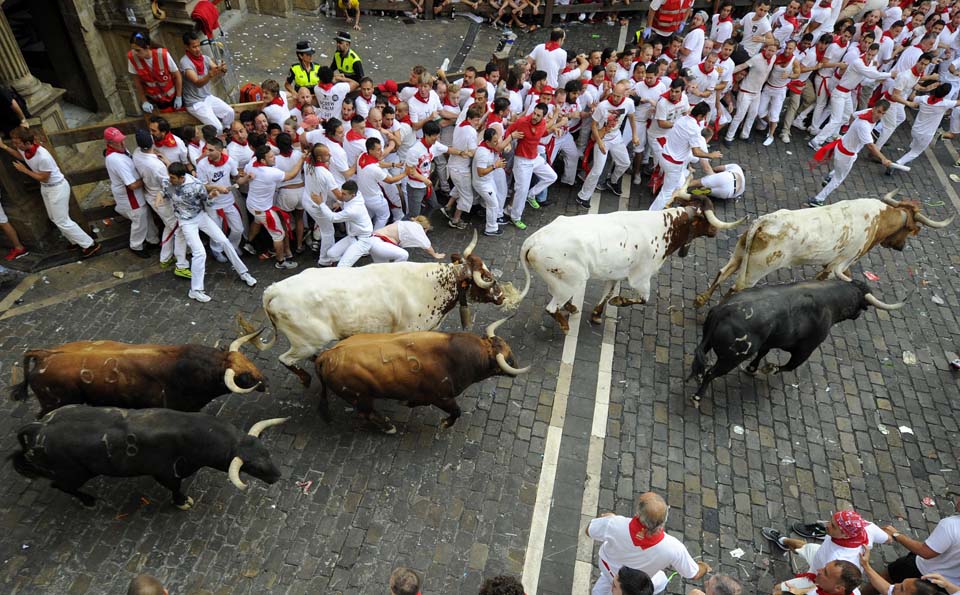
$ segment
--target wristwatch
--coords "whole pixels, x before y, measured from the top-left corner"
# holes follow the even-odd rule
[[[898,537],[901,535],[899,532],[894,532],[891,537],[895,542],[897,538]]]

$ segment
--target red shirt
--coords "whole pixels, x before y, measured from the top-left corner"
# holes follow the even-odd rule
[[[545,119],[540,121],[540,123],[534,126],[531,122],[533,113],[519,118],[514,123],[510,125],[504,135],[508,135],[515,131],[523,132],[524,137],[518,141],[514,151],[515,156],[530,159],[535,159],[538,155],[538,147],[540,140],[546,133],[547,125]]]

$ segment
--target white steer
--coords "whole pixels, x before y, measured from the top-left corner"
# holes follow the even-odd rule
[[[606,281],[602,299],[593,310],[591,322],[600,323],[607,300],[617,306],[647,303],[650,293],[650,282],[668,256],[678,250],[681,257],[685,256],[692,241],[701,236],[714,237],[718,230],[732,228],[744,220],[726,224],[715,216],[712,203],[706,197],[695,197],[675,199],[687,205],[658,211],[639,211],[559,217],[530,236],[522,245],[520,256],[526,276],[526,285],[521,294],[521,300],[530,288],[530,268],[546,282],[552,298],[545,308],[566,333],[569,329],[568,317],[561,309],[569,313],[578,311],[571,301],[575,292],[584,286],[589,279],[601,279]],[[639,300],[620,296],[610,299],[616,282],[625,279],[639,294]]]
[[[706,291],[696,298],[695,306],[702,307],[722,282],[736,272],[737,279],[730,293],[752,287],[767,275],[777,269],[794,266],[813,265],[824,267],[817,278],[821,280],[833,276],[849,281],[848,268],[877,244],[902,251],[909,236],[917,234],[922,224],[936,229],[949,225],[953,218],[940,222],[929,219],[919,212],[919,206],[911,202],[893,200],[894,191],[879,199],[853,199],[814,209],[781,210],[761,216],[740,237],[733,254]]]

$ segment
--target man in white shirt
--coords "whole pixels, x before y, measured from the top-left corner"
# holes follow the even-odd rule
[[[700,63],[702,58],[706,36],[705,31],[705,23],[707,19],[707,13],[701,10],[696,12],[692,18],[689,29],[688,28],[679,52],[683,67],[692,70]]]
[[[690,105],[684,90],[684,81],[679,78],[670,83],[670,88],[657,101],[647,134],[647,142],[653,156],[654,165],[659,169],[660,157],[663,145],[661,141],[672,127],[675,121],[690,111]],[[658,169],[659,173],[653,176],[651,182],[651,188],[659,188],[663,179],[663,172]]]
[[[438,155],[445,154],[449,148],[438,141],[440,130],[439,124],[431,120],[426,122],[422,128],[423,137],[408,150],[404,161],[407,175],[407,217],[412,219],[420,214],[424,198],[428,201],[427,217],[434,210],[440,207],[435,195],[430,177],[432,160]]]
[[[832,36],[822,37],[815,45],[811,45],[813,38],[811,34],[804,34],[797,49],[797,77],[787,84],[789,93],[785,102],[787,106],[781,129],[781,140],[789,145],[791,130],[798,112],[804,112],[815,103],[817,97],[812,77],[813,72],[818,69],[818,57],[822,55],[832,41]]]
[[[384,227],[376,229],[373,233],[370,251],[370,256],[374,263],[391,262],[402,262],[407,261],[409,257],[408,248],[420,248],[436,260],[442,260],[447,256],[443,253],[438,253],[433,249],[432,244],[426,234],[432,228],[428,219],[422,215],[417,217],[412,221],[398,221]]]
[[[932,142],[944,116],[947,112],[957,107],[959,101],[945,99],[952,90],[952,85],[948,83],[941,83],[928,95],[917,97],[911,102],[905,102],[907,106],[917,109],[918,113],[911,129],[911,142],[908,152],[895,162],[900,165],[905,165],[918,157]]]
[[[261,87],[263,92],[263,104],[261,110],[266,117],[269,123],[278,125],[282,128],[284,124],[291,116],[288,105],[286,92],[281,90],[278,82],[271,79],[263,82]]]
[[[787,93],[787,86],[793,78],[799,74],[799,65],[795,54],[796,42],[791,40],[786,42],[784,50],[776,56],[773,67],[761,93],[761,97],[758,112],[761,122],[765,119],[767,127],[767,138],[763,141],[763,146],[770,146],[774,141],[774,137],[780,117],[780,113]]]
[[[185,54],[180,61],[180,69],[183,74],[182,98],[188,112],[205,124],[213,125],[217,130],[218,135],[231,124],[235,116],[233,108],[211,92],[210,83],[222,77],[228,70],[224,62],[217,64],[209,57],[201,53],[199,33],[191,30],[183,34]]]
[[[335,244],[328,253],[329,258],[338,261],[337,267],[352,267],[360,258],[369,254],[372,242],[373,226],[369,215],[364,204],[363,197],[358,195],[358,185],[354,182],[349,180],[342,185],[339,207],[336,213],[324,203],[320,203],[319,208],[334,223],[345,222],[347,235]]]
[[[548,43],[536,45],[527,57],[528,62],[533,70],[540,70],[547,73],[547,85],[557,88],[559,85],[559,75],[566,65],[567,59],[567,52],[561,47],[565,39],[565,32],[561,29],[552,29]]]
[[[105,163],[115,204],[115,210],[124,217],[131,221],[129,248],[133,253],[142,258],[149,257],[144,245],[144,241],[154,244],[159,244],[159,235],[142,194],[143,182],[136,170],[131,157],[123,145],[124,135],[115,128],[110,127],[104,131],[104,139],[106,144]]]
[[[428,122],[437,121],[442,105],[438,95],[432,88],[434,80],[431,75],[423,75],[416,91],[408,101],[410,123],[418,138],[423,138],[422,128]]]
[[[168,268],[175,261],[174,275],[185,278],[191,278],[191,273],[186,256],[186,241],[178,225],[171,203],[158,200],[163,191],[163,183],[168,180],[167,167],[155,151],[153,139],[148,130],[141,128],[136,131],[137,148],[132,157],[133,163],[142,180],[146,200],[165,224],[161,234],[160,265],[162,269]]]
[[[715,49],[721,46],[724,41],[731,38],[734,28],[734,21],[732,15],[734,8],[734,3],[725,0],[720,6],[719,13],[715,14],[711,17],[711,29],[709,38],[714,44]]]
[[[765,45],[775,41],[772,31],[772,24],[769,19],[770,0],[758,0],[754,10],[743,17],[739,24],[743,37],[741,43],[742,48],[752,57],[758,54]]]
[[[357,173],[356,178],[359,192],[370,215],[374,228],[378,229],[386,224],[390,215],[389,204],[384,193],[384,185],[394,184],[405,177],[404,171],[392,176],[388,173],[387,168],[396,168],[403,163],[389,163],[383,162],[384,152],[382,144],[379,139],[372,137],[367,139],[365,144],[366,152],[359,157],[357,164]]]
[[[608,595],[611,591],[612,582],[621,567],[625,566],[645,572],[653,580],[655,594],[662,592],[668,584],[664,569],[672,568],[687,580],[698,580],[711,570],[707,563],[695,561],[681,542],[674,537],[665,533],[664,526],[666,522],[669,508],[663,498],[651,491],[638,496],[635,515],[631,518],[608,513],[591,521],[585,532],[587,536],[602,543],[598,555],[600,575],[592,591],[592,595]]]
[[[718,159],[723,155],[718,152],[708,153],[708,146],[701,133],[704,123],[710,113],[710,106],[704,101],[693,107],[689,115],[681,116],[668,131],[660,158],[660,167],[664,174],[664,180],[660,191],[649,210],[654,211],[663,209],[672,197],[674,192],[682,186],[683,181],[687,175],[687,164],[695,160],[707,158]]]
[[[620,179],[630,165],[630,158],[620,130],[625,118],[628,122],[629,130],[634,131],[632,141],[633,146],[639,145],[640,141],[636,134],[635,106],[632,100],[627,100],[626,95],[628,85],[625,81],[615,84],[608,97],[598,104],[592,115],[591,127],[594,144],[592,149],[590,170],[578,195],[577,202],[582,208],[589,208],[592,195],[598,184],[600,176],[609,155],[614,158],[614,167],[604,188],[621,197]]]
[[[925,86],[920,82],[926,79],[924,73],[932,61],[933,55],[929,53],[923,53],[915,65],[908,70],[899,72],[896,78],[886,80],[882,86],[883,98],[891,102],[891,107],[884,115],[881,121],[883,130],[877,140],[876,144],[879,149],[883,147],[898,127],[906,120],[905,107],[905,102],[910,101],[917,88],[925,92],[937,87],[937,81]]]
[[[343,99],[359,86],[356,82],[343,76],[340,72],[335,72],[329,67],[322,66],[318,70],[319,83],[315,86],[314,91],[317,101],[317,115],[321,121],[341,117]]]
[[[197,162],[196,176],[202,183],[226,187],[230,187],[240,174],[236,160],[225,151],[221,139],[213,139],[205,145],[205,155]],[[212,195],[206,210],[211,219],[219,225],[235,250],[239,250],[242,236],[244,230],[243,221],[235,205],[235,196],[231,187],[231,192]],[[212,240],[210,244],[211,251],[218,262],[224,263],[228,260],[224,252],[224,247]]]
[[[328,168],[330,156],[330,149],[325,145],[317,143],[310,148],[303,172],[305,185],[301,201],[301,206],[316,223],[316,227],[313,232],[314,240],[320,243],[313,249],[318,252],[318,267],[332,266],[336,262],[328,258],[328,252],[335,242],[335,232],[332,221],[320,210],[319,205],[325,202],[328,207],[333,205],[340,194],[339,185]]]
[[[499,189],[496,178],[497,172],[502,173],[507,164],[501,155],[502,145],[509,145],[509,139],[507,143],[501,143],[501,129],[497,127],[490,127],[483,132],[483,140],[477,148],[472,163],[472,169],[473,187],[485,210],[485,220],[484,235],[491,236],[500,236],[503,232],[499,227],[507,222],[503,214],[506,198],[506,187]]]
[[[465,120],[457,125],[453,137],[452,142],[447,151],[447,165],[451,181],[454,187],[450,197],[451,201],[456,203],[456,209],[452,216],[449,212],[452,203],[441,209],[442,213],[447,216],[449,226],[458,229],[466,229],[469,225],[462,220],[462,214],[470,212],[473,206],[475,194],[473,188],[471,162],[479,143],[478,134],[481,118],[485,111],[484,106],[475,104],[467,108]]]
[[[697,188],[708,188],[710,198],[733,199],[741,197],[745,190],[745,175],[741,167],[737,164],[725,164],[712,167],[707,159],[701,159],[700,164],[708,174],[701,178],[690,182],[688,189],[691,191]]]
[[[740,135],[740,140],[748,140],[759,108],[761,91],[773,68],[777,46],[776,41],[765,45],[762,52],[755,55],[749,60],[741,64],[734,69],[733,74],[749,68],[748,74],[741,80],[736,111],[732,121],[729,125],[724,140],[724,145],[730,147],[739,127],[744,125]]]
[[[287,172],[275,167],[276,157],[268,145],[262,145],[255,150],[255,160],[240,179],[250,183],[246,202],[248,211],[255,218],[248,233],[251,240],[256,237],[262,226],[266,228],[273,242],[276,260],[275,267],[279,269],[292,269],[297,267],[297,263],[292,260],[289,237],[289,216],[274,205],[274,197],[280,185],[300,174],[305,157],[301,157],[298,163]]]
[[[70,186],[50,152],[37,143],[34,132],[27,128],[17,127],[11,133],[12,148],[8,146],[0,138],[0,147],[14,158],[13,167],[21,173],[28,176],[41,185],[40,191],[48,217],[70,243],[81,247],[81,258],[87,258],[97,253],[101,247],[75,222],[69,217]],[[114,138],[124,138],[118,129],[112,127],[105,130]]]
[[[149,120],[148,127],[154,139],[155,146],[155,150],[167,160],[168,164],[177,162],[184,163],[190,169],[193,167],[190,161],[186,145],[182,139],[172,133],[169,122],[163,116],[151,116]]]

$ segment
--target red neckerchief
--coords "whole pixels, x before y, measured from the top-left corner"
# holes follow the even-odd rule
[[[487,115],[487,127],[495,123],[502,123],[502,117],[492,112]]]
[[[489,145],[486,141],[482,141],[479,146],[486,148],[488,150],[493,153],[499,158],[500,154],[500,152],[498,151],[493,147]]]
[[[783,20],[784,20],[792,25],[793,25],[795,32],[798,28],[799,30],[799,25],[798,21],[796,17],[790,17],[782,16]]]
[[[325,91],[325,92],[329,92],[334,85],[334,83],[322,83],[317,85],[319,87]]]
[[[705,32],[706,32],[706,28],[705,24],[702,24],[701,26],[694,28],[694,30],[699,29]]]
[[[561,74],[564,74],[572,71],[573,69],[574,71],[574,67],[569,66],[565,66],[563,70],[562,69]]]
[[[923,71],[922,70],[918,70],[919,65],[915,64],[912,68],[911,66],[911,71],[915,76],[919,77],[921,76]]]
[[[366,121],[365,124],[365,128],[375,130],[379,132],[379,128],[376,128],[378,127],[372,125],[369,121]]]
[[[205,72],[205,61],[203,53],[198,59],[188,52],[186,54],[189,59],[192,63],[195,69],[197,75],[202,77]]]
[[[872,111],[867,111],[867,112],[857,117],[860,118],[858,119],[864,120],[872,124],[875,123],[872,118]],[[833,541],[836,543],[836,540]]]
[[[459,127],[471,126],[471,125],[468,119],[464,119],[458,126]]]
[[[223,165],[227,162],[228,158],[226,151],[221,151],[221,156],[220,160],[216,162],[207,157],[208,161],[211,165],[215,167],[219,167]]]
[[[265,163],[260,161],[261,160],[256,159],[253,163],[253,167],[262,167],[269,166]]]
[[[812,11],[809,12],[805,14],[801,10],[799,13],[800,17],[801,16],[805,19],[810,19],[812,16]]]
[[[783,51],[775,56],[775,62],[777,66],[784,66],[792,61],[794,54],[787,56]]]
[[[894,37],[891,31],[888,30],[883,32],[883,36],[881,37],[887,38],[894,39]]]
[[[268,138],[266,143],[274,147],[278,147],[274,138]]]
[[[235,139],[233,139],[232,142],[241,146],[246,146],[248,145],[248,141],[247,140],[239,141]]]
[[[34,157],[37,151],[40,147],[40,144],[34,143],[24,151],[24,156],[26,159],[30,159]],[[113,152],[119,152],[118,150]],[[108,149],[109,152],[109,146]]]
[[[929,95],[927,101],[928,105],[935,105],[940,102],[944,99],[942,97],[938,98],[931,95],[930,97]]]
[[[607,101],[611,106],[615,107],[618,107],[623,104],[624,101],[626,97],[627,96],[623,95],[618,103],[614,103],[611,98],[607,97]]]
[[[672,81],[677,79],[679,75],[679,71],[674,71],[674,72],[667,75],[671,80]]]
[[[392,105],[397,105],[401,102],[399,97],[395,95],[391,95],[387,97],[388,103]]]
[[[413,97],[413,98],[422,103],[426,104],[430,101],[430,96],[429,91],[426,98],[421,98],[419,92],[419,90]]]
[[[777,56],[775,53],[768,61],[768,65],[772,65],[777,58]]]
[[[444,94],[444,98],[442,104],[444,106],[455,107],[459,108],[459,103],[450,101],[449,96]]]
[[[958,27],[954,26],[951,26],[951,23],[947,23],[945,26],[951,33],[955,33],[957,31]]]
[[[796,578],[805,578],[813,582],[816,578],[816,574],[812,573],[804,573],[800,574],[796,574]],[[831,595],[831,594],[823,590],[819,587],[815,585],[816,587],[816,594],[819,595]]]
[[[328,135],[324,135],[327,139],[336,144],[342,147],[342,143],[334,138]]]
[[[645,528],[643,524],[635,517],[629,522],[629,531],[631,539],[634,545],[643,549],[647,549],[656,545],[664,539],[665,533],[662,529],[654,535],[646,535],[642,538],[637,539],[636,534]]]
[[[849,42],[850,41],[845,41],[841,38],[832,42],[842,49],[844,49],[848,46]]]
[[[399,120],[401,123],[405,123],[412,126],[412,121],[410,118],[409,114],[405,116]]]
[[[358,165],[360,169],[362,169],[369,165],[378,163],[377,159],[368,153],[364,152],[359,158],[358,161]]]
[[[167,132],[164,137],[160,141],[155,143],[155,145],[169,148],[173,148],[177,146],[176,138],[171,132]]]
[[[664,93],[660,96],[660,97],[675,105],[679,103],[680,99],[682,99],[682,95],[681,93],[681,98],[676,100],[676,101],[670,99],[670,92],[668,91]]]
[[[189,145],[199,148],[200,148],[200,142],[196,140],[190,140],[189,143]]]
[[[669,52],[669,48],[664,48],[662,53],[668,57],[672,60],[676,60],[677,58]]]
[[[548,51],[552,51],[556,50],[560,48],[560,44],[559,42],[549,41],[550,42],[546,42],[544,47]]]
[[[349,141],[365,140],[365,136],[361,134],[356,132],[352,128],[346,132],[346,140]]]
[[[104,153],[104,157],[108,156],[115,153],[125,155],[129,157],[130,155],[125,149],[121,150],[115,149],[109,146],[107,146]]]
[[[706,63],[704,62],[698,65],[699,68],[702,73],[707,75],[711,74],[714,70],[712,66],[708,71],[705,67]],[[652,87],[649,84],[648,87]]]
[[[658,86],[660,82],[659,78],[657,78],[652,85],[648,83],[644,80],[644,84],[649,88],[654,88]]]
[[[722,18],[718,18],[718,23],[722,23],[731,22],[733,21],[733,17],[730,15],[726,16],[728,17]]]
[[[827,48],[826,48],[822,51],[817,48],[817,46],[814,46],[816,58],[818,63],[819,63],[823,60]]]
[[[427,153],[430,157],[432,161],[433,156],[431,150],[431,146],[433,145],[428,145],[426,142],[425,138],[420,138],[420,143],[427,149]]]
[[[282,97],[282,96],[277,95],[279,96],[274,97],[268,104],[268,106],[271,105],[277,105],[282,107],[286,107],[286,105]]]
[[[292,149],[286,152],[281,151],[279,154],[281,156],[285,158],[289,158],[292,154]]]

